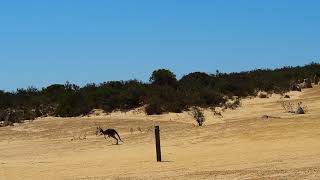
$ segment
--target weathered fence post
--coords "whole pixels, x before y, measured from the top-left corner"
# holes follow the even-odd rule
[[[161,162],[161,153],[160,138],[160,131],[159,126],[155,126],[155,134],[156,148],[157,162]]]

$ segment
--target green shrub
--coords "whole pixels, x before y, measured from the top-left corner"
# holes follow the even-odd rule
[[[205,118],[203,113],[201,109],[197,107],[193,107],[189,110],[191,110],[191,113],[194,119],[195,119],[199,126],[202,126],[205,121]]]
[[[100,84],[89,84],[83,87],[67,82],[66,84],[55,84],[47,87],[40,90],[32,87],[25,89],[19,89],[15,92],[10,92],[0,91],[0,106],[1,110],[10,109],[18,112],[23,111],[25,115],[17,114],[12,116],[11,121],[19,121],[25,119],[32,119],[39,116],[52,115],[64,117],[69,117],[83,115],[90,112],[93,108],[101,108],[107,112],[111,112],[117,110],[125,111],[145,105],[147,114],[160,114],[166,112],[180,112],[194,106],[203,107],[229,106],[233,108],[238,107],[235,105],[226,104],[227,98],[238,97],[256,96],[259,91],[278,93],[284,93],[290,90],[290,86],[293,82],[307,78],[311,79],[320,74],[320,64],[312,63],[304,66],[286,67],[272,70],[270,69],[258,69],[250,71],[235,73],[222,73],[218,71],[214,74],[209,74],[201,72],[196,72],[188,74],[177,80],[176,75],[169,70],[165,69],[156,70],[152,73],[149,83],[144,83],[136,80],[122,81],[111,81]],[[4,116],[0,114],[2,120]]]

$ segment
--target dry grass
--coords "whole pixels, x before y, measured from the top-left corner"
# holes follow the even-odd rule
[[[282,108],[283,108],[285,112],[299,114],[304,114],[308,112],[308,107],[302,104],[302,102],[298,102],[297,104],[291,103],[293,102],[284,101],[282,103],[281,101]]]

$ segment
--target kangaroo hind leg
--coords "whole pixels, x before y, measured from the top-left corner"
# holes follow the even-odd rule
[[[114,138],[117,142],[116,143],[117,146],[118,144],[118,140],[114,135],[110,137]]]

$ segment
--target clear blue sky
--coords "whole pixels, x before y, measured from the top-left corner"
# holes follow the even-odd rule
[[[179,78],[184,74],[195,71],[214,72],[218,69],[223,72],[239,71],[260,68],[273,68],[288,65],[302,65],[312,61],[319,62],[320,54],[320,1],[316,0],[299,1],[289,0],[195,0],[191,1],[187,0],[96,0],[92,1],[84,0],[11,0],[0,2],[0,89],[7,90],[30,86],[41,87],[56,83],[63,83],[67,81],[81,85],[92,82],[97,83],[110,80],[126,80],[135,78],[140,80],[147,81],[152,71],[159,68],[167,68],[173,70]]]

